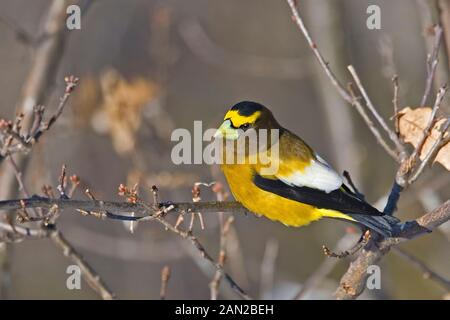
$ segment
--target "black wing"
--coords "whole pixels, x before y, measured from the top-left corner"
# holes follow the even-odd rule
[[[285,198],[314,206],[318,208],[335,210],[347,214],[358,214],[379,216],[384,214],[366,202],[355,196],[345,185],[343,188],[327,193],[323,191],[307,187],[291,186],[279,180],[267,179],[255,173],[253,180],[256,186],[263,190],[273,193]]]

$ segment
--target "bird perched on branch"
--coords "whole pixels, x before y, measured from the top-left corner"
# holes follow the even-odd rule
[[[359,195],[344,184],[343,179],[332,167],[295,134],[284,128],[277,122],[270,110],[258,103],[245,101],[233,106],[225,115],[224,121],[217,131],[215,137],[224,144],[221,166],[234,198],[250,211],[289,226],[302,226],[325,217],[345,220],[362,225],[385,236],[392,236],[393,226],[399,221],[395,218],[382,213],[368,203]],[[257,141],[257,148],[252,148],[252,138]],[[261,159],[270,160],[263,163]],[[262,140],[261,134],[266,131]],[[241,161],[237,160],[241,155]]]

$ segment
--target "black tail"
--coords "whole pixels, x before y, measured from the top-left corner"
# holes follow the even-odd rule
[[[392,237],[395,233],[395,229],[396,225],[401,221],[393,216],[387,215],[380,215],[380,216],[360,214],[347,214],[351,217],[357,222],[378,233],[386,237]]]

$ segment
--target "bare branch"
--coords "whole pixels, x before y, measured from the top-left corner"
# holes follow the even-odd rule
[[[428,55],[427,60],[427,75],[425,89],[424,93],[422,97],[420,105],[424,107],[426,103],[431,90],[434,77],[438,63],[439,48],[440,46],[443,33],[442,27],[438,24],[434,26],[434,33],[435,39],[432,52]]]
[[[430,232],[440,225],[450,220],[450,199],[441,206],[413,221],[409,221],[404,223],[397,237],[391,238],[386,238],[372,239],[366,247],[360,251],[356,259],[350,265],[348,269],[341,279],[340,284],[335,294],[337,299],[354,299],[358,297],[364,289],[368,275],[367,268],[371,265],[376,264],[392,247],[402,242]]]
[[[160,298],[161,300],[165,300],[166,298],[167,287],[171,272],[170,267],[166,265],[163,268],[161,271],[161,279]]]
[[[321,281],[323,281],[331,272],[338,263],[340,261],[337,259],[329,259],[326,257],[325,259],[306,280],[302,285],[301,289],[298,292],[293,299],[296,300],[300,300],[304,298],[306,294],[317,287]],[[352,244],[355,239],[355,234],[348,233],[340,239],[335,246],[334,251],[339,252],[344,250]]]
[[[433,162],[437,154],[442,147],[448,143],[448,139],[443,139],[450,125],[450,118],[445,121],[435,142],[427,153],[417,169],[409,179],[408,182],[410,184],[414,183],[423,171],[427,165]]]
[[[395,75],[392,77],[392,81],[394,88],[394,94],[392,102],[393,103],[394,115],[393,114],[394,120],[394,127],[395,133],[399,138],[399,118],[398,114],[399,110],[398,102],[399,98],[399,86],[398,77],[399,76]]]
[[[258,55],[250,55],[226,50],[218,44],[213,41],[197,19],[187,19],[182,21],[178,30],[182,39],[193,54],[206,63],[229,71],[250,76],[267,78],[288,79],[301,79],[313,73],[311,66],[304,63],[304,58],[277,58]]]
[[[351,84],[347,85],[350,93],[353,98],[353,104],[358,112],[365,122],[369,129],[372,133],[378,142],[390,156],[398,161],[399,160],[397,154],[394,149],[391,148],[387,143],[376,126],[370,118],[363,106],[359,101],[359,98],[355,94],[352,88]]]
[[[306,39],[308,44],[327,76],[342,98],[350,104],[355,106],[373,134],[389,155],[398,161],[402,160],[404,156],[404,148],[395,134],[391,135],[392,130],[387,127],[387,125],[382,127],[389,133],[389,136],[396,146],[398,154],[390,148],[375,125],[371,124],[371,120],[365,112],[364,108],[357,97],[350,91],[347,91],[345,88],[337,78],[329,66],[328,62],[325,61],[316,44],[312,39],[299,13],[294,0],[286,0],[292,12],[292,18]],[[370,110],[372,106],[368,106]]]
[[[447,92],[448,88],[447,86],[442,86],[439,90],[436,96],[435,102],[427,125],[423,131],[422,139],[418,142],[417,146],[412,153],[410,157],[413,161],[417,161],[417,160],[422,152],[423,147],[427,139],[431,133],[436,121],[437,114],[446,92]]]
[[[65,238],[58,230],[55,229],[50,232],[50,237],[55,244],[57,246],[62,250],[65,256],[69,258],[80,267],[82,274],[87,282],[91,288],[99,294],[103,299],[107,300],[111,300],[116,298],[114,293],[110,290],[100,277],[80,254],[74,248]]]
[[[322,55],[318,49],[317,45],[312,39],[298,11],[294,0],[287,0],[288,5],[289,5],[292,12],[292,18],[293,20],[301,31],[306,39],[310,48],[328,77],[333,85],[339,93],[348,103],[353,104],[353,99],[349,93],[345,89],[345,88],[336,77],[333,72],[329,66],[328,62],[325,61]]]
[[[227,257],[226,246],[227,248],[227,237],[230,227],[234,220],[234,216],[229,216],[227,220],[221,225],[220,241],[220,245],[218,261],[217,263],[223,268]],[[210,284],[211,300],[217,300],[219,291],[220,281],[221,283],[222,273],[218,270],[217,270]]]
[[[423,277],[434,281],[440,285],[446,290],[450,290],[450,280],[435,272],[423,262],[418,259],[402,249],[397,247],[393,247],[393,250],[400,256],[407,260],[411,264],[423,271]]]
[[[155,214],[159,210],[153,209],[149,210],[148,206],[138,203],[103,201],[97,200],[93,201],[83,200],[61,199],[53,199],[36,196],[30,198],[14,200],[8,200],[0,201],[0,210],[14,210],[22,208],[21,203],[22,200],[27,208],[50,208],[56,204],[61,210],[66,209],[80,209],[89,212],[103,212],[100,218],[127,221],[148,220],[148,215]],[[231,212],[245,214],[250,212],[239,203],[232,201],[227,202],[213,201],[201,202],[194,203],[190,202],[166,203],[160,203],[160,206],[165,206],[174,205],[174,211],[185,212],[200,211],[205,213],[216,212]],[[121,215],[118,213],[130,213],[133,212],[147,215],[143,216],[132,217],[125,215]]]
[[[279,248],[279,244],[278,240],[273,238],[269,238],[266,243],[266,244],[260,270],[260,299],[273,299],[272,295],[274,287],[273,285],[276,272],[276,262],[278,255]],[[266,295],[270,294],[270,296]]]
[[[392,142],[395,144],[397,151],[400,155],[400,161],[406,156],[405,149],[399,138],[392,129],[391,130],[383,118],[374,106],[370,98],[361,82],[361,81],[353,66],[349,64],[348,69],[352,76],[359,90],[363,96],[367,107],[377,121],[384,130],[388,135]]]

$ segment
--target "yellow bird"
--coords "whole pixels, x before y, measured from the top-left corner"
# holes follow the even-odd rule
[[[223,123],[214,136],[224,142],[223,157],[221,166],[234,198],[251,212],[282,223],[288,226],[302,226],[325,217],[345,220],[360,224],[385,236],[392,236],[393,226],[398,222],[397,218],[383,214],[359,197],[343,183],[343,178],[299,137],[281,126],[276,120],[270,110],[256,102],[244,101],[235,105],[226,113]],[[268,162],[261,164],[263,154],[270,159],[271,165],[276,162],[276,170],[268,171]],[[257,150],[251,149],[251,132],[255,133],[259,143]],[[261,131],[275,131],[277,135],[266,134],[267,139],[260,139]],[[234,156],[227,158],[227,151]],[[244,161],[237,161],[239,154]]]

